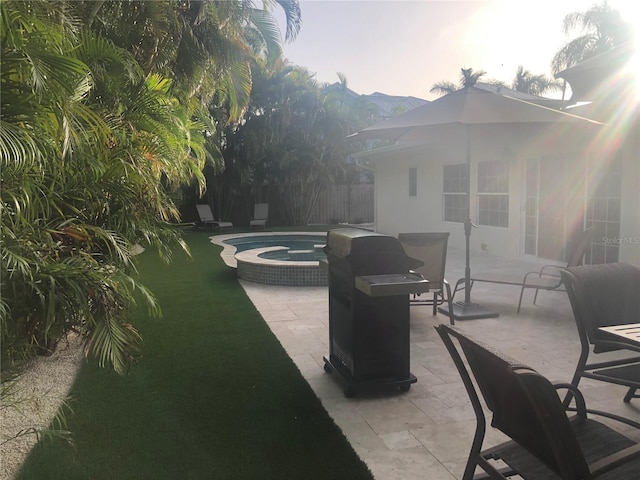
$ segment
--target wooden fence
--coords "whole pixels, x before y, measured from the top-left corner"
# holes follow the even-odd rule
[[[372,223],[374,219],[374,184],[355,184],[353,185],[338,185],[328,186],[325,191],[321,193],[318,203],[309,220],[309,224],[366,223]],[[236,227],[243,227],[248,226],[254,200],[249,200],[248,197],[237,197],[226,215],[221,213],[223,221],[231,221]],[[284,217],[284,207],[276,189],[272,187],[269,198],[261,201],[269,204],[269,226],[284,226],[288,224]],[[194,203],[184,205],[181,210],[183,221],[188,222],[198,220],[195,203],[204,203],[208,200],[199,200]],[[219,214],[215,207],[215,199],[209,199],[209,203],[215,216]]]
[[[310,220],[310,223],[325,224],[329,224],[345,222],[357,224],[358,223],[369,223],[374,221],[374,184],[356,184],[354,185],[336,185],[328,187],[320,197],[318,204]]]

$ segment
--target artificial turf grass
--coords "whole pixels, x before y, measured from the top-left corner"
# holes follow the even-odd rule
[[[71,392],[73,413],[68,424],[76,444],[71,448],[56,440],[44,440],[35,447],[18,475],[17,479],[252,479],[371,479],[372,475],[332,420],[237,282],[234,271],[225,266],[219,256],[220,248],[209,243],[207,232],[186,234],[193,256],[191,261],[180,255],[167,267],[151,251],[140,256],[139,263],[142,282],[155,293],[163,310],[162,319],[150,319],[142,308],[133,312],[132,317],[144,338],[144,355],[124,378],[89,364],[83,366]]]

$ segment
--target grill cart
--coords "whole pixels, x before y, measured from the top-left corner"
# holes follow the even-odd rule
[[[358,391],[391,388],[407,391],[417,380],[410,372],[410,356],[409,325],[410,313],[409,294],[428,292],[428,281],[410,270],[422,265],[422,262],[406,255],[401,244],[396,237],[354,228],[340,228],[328,232],[326,245],[327,263],[329,282],[329,327],[330,353],[324,360],[325,372],[337,372],[345,384],[344,392],[346,396],[354,396]]]

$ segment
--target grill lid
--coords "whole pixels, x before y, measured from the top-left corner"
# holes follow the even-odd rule
[[[399,240],[392,236],[355,228],[340,228],[328,231],[325,250],[329,263],[339,264],[346,269],[345,262],[350,269],[358,275],[372,275],[390,273],[403,273],[423,265],[422,261],[407,256]]]
[[[346,257],[350,255],[358,255],[366,252],[370,254],[374,252],[385,254],[397,254],[401,255],[405,254],[400,242],[392,236],[355,228],[341,228],[330,230],[327,235],[327,252],[339,257]]]

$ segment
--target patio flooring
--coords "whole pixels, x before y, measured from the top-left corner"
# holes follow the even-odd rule
[[[448,318],[440,314],[433,317],[431,307],[419,306],[411,308],[411,371],[419,380],[405,393],[360,394],[354,398],[345,398],[342,384],[335,374],[324,373],[322,357],[329,354],[328,321],[328,289],[324,287],[280,287],[240,281],[247,294],[360,457],[366,462],[377,480],[452,480],[461,478],[475,428],[475,417],[460,378],[434,327],[440,323],[448,323]],[[484,283],[474,286],[471,299],[500,314],[497,318],[455,322],[464,331],[536,369],[552,381],[570,381],[578,358],[580,346],[568,299],[565,292],[540,292],[536,306],[532,304],[533,291],[526,291],[521,313],[516,315],[519,287]],[[580,384],[589,407],[611,411],[640,422],[640,402],[623,403],[624,387],[583,379]],[[521,274],[538,269],[541,263],[510,261],[487,254],[471,254],[471,271]],[[447,260],[447,279],[453,284],[464,275],[464,252],[450,247]],[[497,443],[503,439],[500,433],[491,431],[486,442]],[[630,434],[640,440],[640,432],[634,431]]]

